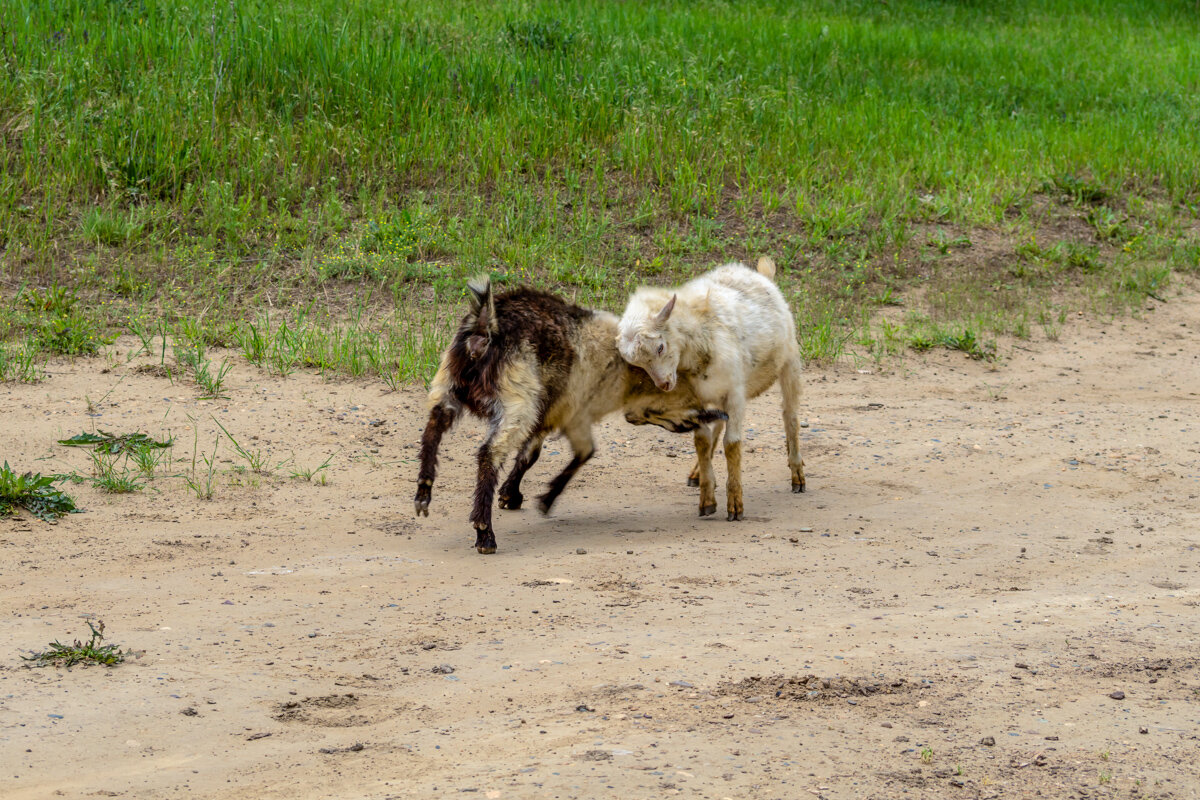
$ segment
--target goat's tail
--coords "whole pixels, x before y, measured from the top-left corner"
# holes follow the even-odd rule
[[[767,278],[773,280],[776,273],[776,263],[770,256],[761,256],[757,263],[756,271]]]

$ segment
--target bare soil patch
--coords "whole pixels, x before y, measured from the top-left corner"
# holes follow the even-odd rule
[[[697,490],[685,487],[691,439],[610,421],[598,430],[598,452],[548,519],[531,510],[497,512],[498,554],[478,556],[467,517],[481,427],[468,422],[447,438],[429,519],[413,519],[412,499],[425,402],[419,389],[389,394],[377,384],[267,375],[239,362],[225,381],[228,399],[202,401],[143,357],[56,362],[41,385],[0,385],[0,455],[20,471],[87,471],[88,453],[54,443],[85,430],[176,435],[172,474],[191,469],[193,442],[210,456],[222,424],[244,446],[268,454],[269,474],[248,472],[226,440],[217,448],[215,499],[200,501],[179,478],[159,477],[141,494],[111,496],[87,485],[68,487],[85,511],[51,526],[26,516],[0,519],[0,593],[8,650],[0,656],[0,797],[258,798],[563,797],[854,798],[1199,797],[1200,405],[1200,319],[1194,293],[1117,322],[1071,321],[1058,342],[1020,342],[998,367],[941,351],[879,367],[850,364],[808,371],[804,444],[810,491],[791,495],[776,397],[751,404],[744,461],[747,522],[696,517]],[[18,655],[82,635],[93,619],[103,618],[109,639],[140,654],[117,668],[27,669]],[[529,477],[531,490],[566,463],[565,446],[553,442]],[[289,478],[291,468],[317,466],[331,456],[327,485]]]

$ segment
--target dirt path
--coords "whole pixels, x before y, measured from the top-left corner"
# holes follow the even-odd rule
[[[86,471],[87,453],[54,444],[85,429],[177,434],[175,473],[191,470],[194,418],[202,451],[211,455],[218,419],[246,448],[293,461],[268,478],[233,471],[241,461],[221,442],[215,500],[199,501],[178,478],[155,480],[155,491],[117,497],[74,486],[84,512],[51,526],[27,517],[0,520],[0,592],[8,650],[0,656],[0,795],[6,799],[58,797],[385,798],[393,797],[592,798],[1199,797],[1200,774],[1200,317],[1193,294],[1134,319],[1069,327],[1062,342],[1025,344],[999,369],[940,352],[872,373],[849,366],[808,371],[804,441],[810,492],[790,494],[776,396],[751,404],[745,523],[696,517],[697,490],[684,487],[691,439],[611,422],[600,431],[601,450],[547,520],[532,511],[497,512],[498,554],[477,556],[466,520],[479,427],[466,424],[448,438],[430,518],[415,520],[411,504],[424,403],[419,391],[388,395],[377,385],[267,376],[239,362],[229,377],[229,401],[196,401],[193,387],[102,359],[55,365],[40,386],[0,385],[0,456],[21,469]],[[86,633],[85,618],[103,618],[111,639],[142,653],[118,669],[25,669],[17,655]],[[315,467],[333,453],[326,486],[287,478],[290,469]],[[530,478],[540,484],[566,459],[553,444]]]

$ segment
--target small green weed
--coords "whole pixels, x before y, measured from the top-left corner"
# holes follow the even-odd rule
[[[113,212],[94,207],[84,214],[80,224],[80,231],[84,239],[109,246],[118,246],[127,244],[141,234],[143,226],[127,217],[123,217]]]
[[[220,422],[213,416],[213,421],[221,429],[232,444],[238,455],[246,461],[246,469],[256,474],[266,475],[273,471],[268,466],[268,455],[260,450],[249,450],[241,445]]]
[[[228,359],[223,359],[220,366],[214,370],[211,361],[204,361],[196,371],[194,378],[203,391],[199,399],[214,399],[227,397],[222,393],[225,379],[232,366]]]
[[[95,321],[75,311],[48,319],[44,322],[38,334],[38,343],[45,349],[57,354],[70,356],[81,355],[96,355],[102,346],[111,342],[111,338],[102,335]]]
[[[12,347],[0,342],[0,382],[16,381],[24,383],[36,383],[42,379],[44,372],[37,348],[30,341],[18,346]]]
[[[6,461],[0,471],[0,516],[7,516],[15,513],[18,508],[23,508],[36,517],[48,522],[53,522],[63,515],[77,511],[74,501],[71,497],[52,486],[61,476],[45,476],[29,472],[19,476],[13,472]]]
[[[1104,268],[1104,263],[1100,260],[1098,247],[1069,243],[1066,247],[1066,261],[1068,265],[1087,273],[1098,272]]]
[[[540,51],[550,53],[568,53],[573,47],[577,38],[576,34],[566,31],[560,20],[528,20],[504,23],[503,34],[505,41],[516,48],[525,51]]]
[[[948,349],[962,351],[974,359],[985,360],[995,360],[995,343],[985,343],[979,341],[974,331],[970,329],[964,329],[961,334],[943,333],[937,342]]]
[[[95,446],[95,452],[115,455],[133,453],[138,451],[170,448],[173,444],[175,438],[171,437],[164,441],[158,441],[143,432],[115,435],[98,429],[97,433],[82,433],[64,440],[58,440],[59,445],[72,446]]]
[[[933,753],[932,749],[928,747],[924,747],[920,753],[920,758],[922,763],[929,764],[933,762]]]
[[[871,297],[870,302],[877,305],[888,306],[900,306],[904,303],[903,298],[896,294],[892,287],[889,286]]]
[[[132,651],[122,651],[117,644],[101,644],[105,628],[103,621],[99,621],[96,626],[87,620],[88,625],[91,630],[91,636],[85,644],[76,639],[72,645],[65,645],[57,641],[50,643],[48,650],[28,656],[22,656],[23,660],[33,662],[33,666],[60,666],[68,668],[78,663],[116,666],[132,655]]]
[[[41,290],[37,289],[25,289],[18,296],[30,310],[39,314],[66,315],[72,312],[77,301],[77,296],[74,289],[55,285]]]
[[[1101,185],[1093,181],[1068,173],[1064,173],[1053,178],[1047,184],[1047,189],[1056,189],[1060,192],[1067,195],[1077,203],[1099,203],[1108,198],[1109,192]]]
[[[102,453],[97,450],[90,453],[93,465],[94,477],[90,480],[94,486],[110,494],[123,494],[136,492],[142,490],[145,486],[144,482],[135,473],[131,472],[128,465],[129,459],[127,454],[119,469],[117,464],[119,456]]]
[[[198,443],[199,430],[193,419],[194,433],[193,453],[190,472],[182,476],[186,484],[199,500],[212,500],[216,483],[215,475],[220,436],[214,442],[214,453],[210,456],[201,453]],[[201,460],[205,465],[203,469],[198,466]]]
[[[329,466],[335,454],[330,454],[323,463],[314,469],[299,467],[290,471],[290,478],[313,482],[315,477],[315,482],[321,485],[327,485],[327,478],[325,471]]]
[[[938,252],[944,255],[949,253],[951,249],[967,248],[971,247],[972,241],[968,236],[948,237],[939,232],[936,236],[932,237],[928,240],[928,244],[938,250]]]

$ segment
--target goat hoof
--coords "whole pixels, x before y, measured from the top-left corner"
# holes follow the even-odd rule
[[[699,479],[695,477],[689,477],[687,480],[687,486],[692,487],[698,487],[700,484]]]
[[[699,515],[702,517],[709,516],[715,514],[716,510],[716,503],[700,507]]]
[[[496,552],[497,546],[493,530],[489,527],[487,528],[477,529],[477,539],[475,545],[478,553],[483,554],[491,554]]]
[[[802,483],[792,483],[792,493],[805,493],[806,489],[805,483],[801,482]]]
[[[429,502],[428,500],[417,500],[415,503],[415,510],[416,516],[429,516],[428,512]]]
[[[743,518],[743,511],[729,511],[727,517],[727,521],[741,521]]]
[[[513,510],[517,510],[521,508],[524,500],[523,496],[520,492],[509,495],[501,495],[498,500],[498,504],[501,509]]]
[[[552,507],[552,501],[548,501],[544,498],[539,498],[537,505],[539,512],[544,516],[548,516]]]

